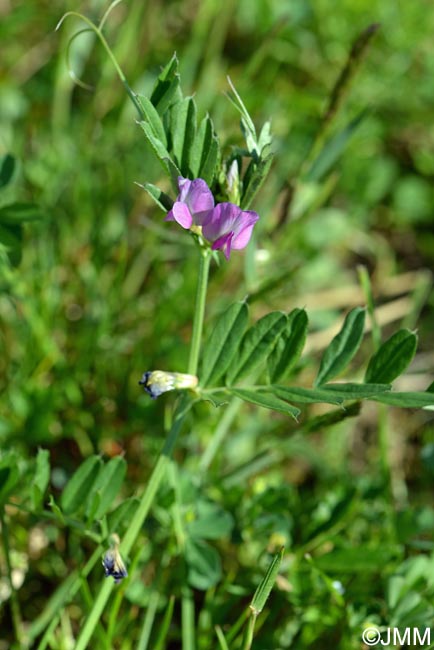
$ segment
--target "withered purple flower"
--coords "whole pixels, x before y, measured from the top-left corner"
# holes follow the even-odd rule
[[[127,577],[128,573],[119,551],[120,538],[116,533],[111,536],[110,549],[107,550],[103,557],[102,563],[104,568],[105,577],[113,577],[115,583],[117,584],[121,582],[123,578]]]
[[[244,211],[239,207],[231,203],[219,203],[212,211],[204,222],[202,228],[204,237],[211,242],[213,250],[222,249],[228,260],[232,249],[238,250],[245,248],[251,237],[252,231],[255,224],[259,220],[259,215],[253,211]]]
[[[186,178],[179,176],[178,181],[179,194],[172,208],[166,217],[165,221],[175,221],[181,225],[184,229],[190,229],[192,225],[201,226],[208,217],[214,206],[214,198],[207,184],[204,180],[199,178],[192,181]]]
[[[154,371],[148,371],[144,373],[139,383],[150,396],[155,399],[165,392],[174,390],[195,389],[198,384],[198,380],[197,376],[188,374],[156,370]]]

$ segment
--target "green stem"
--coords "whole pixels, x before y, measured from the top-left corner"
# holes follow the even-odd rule
[[[229,430],[243,403],[241,399],[237,398],[233,398],[229,406],[225,409],[212,437],[202,456],[199,466],[200,471],[204,473],[208,470],[215,456],[222,444]]]
[[[147,650],[148,647],[153,625],[157,611],[158,606],[160,598],[160,593],[157,591],[153,591],[150,596],[149,602],[140,635],[137,646],[137,650]]]
[[[209,249],[205,249],[200,251],[200,260],[198,280],[196,295],[195,312],[192,333],[188,366],[188,374],[196,375],[198,366],[200,351],[204,318],[206,298],[209,271],[211,256]]]
[[[120,548],[121,555],[128,556],[143,526],[159,487],[164,477],[186,414],[191,406],[191,402],[186,394],[181,399],[175,412],[172,425],[168,436],[161,454],[151,475],[138,507],[123,538]],[[192,375],[197,372],[201,342],[210,262],[210,251],[201,251],[198,281],[188,371]],[[96,599],[75,646],[75,650],[85,650],[101,617],[114,585],[113,581],[109,580],[104,582]]]
[[[182,650],[195,650],[195,646],[194,631],[195,627],[194,616],[194,604],[192,591],[186,584],[183,589],[182,598],[181,622],[182,630]]]
[[[152,473],[147,486],[143,494],[138,508],[124,536],[120,549],[121,554],[127,556],[136,540],[147,516],[158,489],[166,473],[167,467],[186,413],[189,406],[186,396],[180,403],[175,415],[171,429],[162,452]],[[115,583],[110,580],[104,582],[78,639],[75,650],[85,650],[102,615],[104,608],[113,589]]]
[[[250,650],[253,641],[254,631],[257,616],[253,611],[248,621],[245,637],[244,639],[243,650]]]

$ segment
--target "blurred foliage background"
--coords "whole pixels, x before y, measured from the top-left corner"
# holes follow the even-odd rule
[[[365,302],[356,271],[360,263],[369,269],[384,336],[401,325],[419,329],[419,351],[409,371],[400,381],[400,390],[423,390],[432,382],[434,301],[430,290],[434,251],[434,49],[434,7],[429,2],[399,3],[389,0],[344,0],[332,9],[325,0],[126,1],[115,7],[105,26],[106,36],[133,89],[148,94],[161,68],[177,51],[185,95],[194,92],[202,114],[210,111],[223,146],[241,145],[237,114],[225,96],[229,74],[258,126],[271,117],[277,155],[270,176],[252,207],[262,216],[253,247],[212,271],[207,323],[231,301],[250,293],[254,318],[271,309],[307,308],[310,319],[309,357],[302,362],[300,381],[308,381],[340,315],[353,306]],[[50,450],[52,492],[56,496],[81,461],[91,453],[124,454],[128,464],[124,498],[144,484],[163,441],[164,400],[152,403],[136,384],[144,370],[158,368],[182,371],[186,366],[196,274],[194,248],[175,226],[163,223],[162,215],[134,182],[160,182],[160,170],[146,146],[133,109],[105,52],[89,32],[75,39],[69,51],[71,68],[92,90],[81,88],[69,76],[66,53],[70,39],[84,24],[72,17],[56,32],[55,27],[64,12],[76,9],[97,20],[106,8],[105,2],[0,2],[1,67],[0,72],[0,154],[12,153],[17,162],[11,183],[0,192],[0,207],[15,201],[36,204],[41,218],[23,225],[22,258],[11,265],[3,255],[0,284],[0,438],[3,458],[13,453],[24,478],[31,483],[32,461],[39,446]],[[434,474],[434,429],[429,411],[386,410],[367,404],[359,417],[333,426],[323,419],[305,435],[282,417],[242,409],[235,415],[228,437],[206,469],[199,461],[223,415],[201,405],[194,430],[184,435],[178,455],[185,469],[185,504],[194,504],[199,489],[222,505],[236,521],[231,543],[221,542],[226,589],[214,594],[211,608],[197,596],[197,611],[213,612],[213,623],[233,622],[231,607],[254,586],[259,556],[283,543],[295,557],[262,627],[262,648],[311,647],[361,647],[357,631],[365,619],[420,626],[430,619],[434,586],[432,482]],[[14,520],[12,542],[23,585],[20,590],[24,620],[33,621],[59,583],[88,552],[59,527],[21,512]],[[324,167],[305,174],[310,148],[354,40],[372,23],[379,24],[332,124],[335,135],[357,120],[343,146],[329,149]],[[144,583],[126,590],[135,610],[119,621],[125,632],[150,597],[153,537],[142,556]],[[157,511],[150,525],[157,543],[167,539],[160,529],[167,519]],[[176,591],[177,575],[174,568],[165,593]],[[309,564],[303,554],[320,548],[316,562]],[[387,432],[388,451],[379,444],[378,431]],[[7,602],[0,621],[8,639]],[[69,612],[74,627],[82,614],[80,608]],[[314,407],[313,416],[321,417],[325,409]],[[37,532],[43,541],[32,545]]]

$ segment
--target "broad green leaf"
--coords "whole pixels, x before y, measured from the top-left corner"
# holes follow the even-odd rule
[[[271,563],[264,578],[258,586],[251,602],[250,607],[256,616],[263,610],[263,609],[274,585],[276,580],[284,553],[283,547],[280,552],[276,554]]]
[[[36,205],[32,203],[11,203],[0,208],[0,223],[8,225],[16,225],[28,222],[41,220],[44,216],[42,210]]]
[[[216,325],[204,349],[201,378],[201,386],[214,385],[224,374],[227,370],[239,346],[246,327],[248,316],[248,309],[247,305],[244,301],[233,303],[218,319]]]
[[[147,139],[151,147],[168,175],[169,175],[176,186],[176,182],[177,176],[181,175],[180,171],[170,156],[166,148],[160,140],[154,136],[152,129],[148,123],[141,120],[140,125],[144,131]]]
[[[209,186],[211,185],[216,172],[220,154],[219,142],[210,117],[207,115],[201,122],[195,142],[193,144],[190,154],[190,162],[192,174],[205,180]],[[193,172],[197,169],[197,175]]]
[[[397,392],[391,391],[371,398],[379,402],[393,406],[405,408],[434,408],[434,394],[429,392]]]
[[[85,503],[98,476],[102,462],[99,456],[93,455],[86,459],[75,472],[65,487],[61,496],[60,503],[62,510],[67,514],[72,514],[79,510]]]
[[[190,158],[189,165],[191,172],[193,178],[201,177],[201,170],[208,156],[213,137],[213,123],[208,115],[202,119],[202,120],[190,150]]]
[[[190,161],[190,153],[196,134],[196,115],[197,111],[194,99],[192,97],[188,97],[177,103],[171,110],[171,136],[173,157],[184,178],[190,176],[189,159]]]
[[[213,134],[210,145],[205,158],[201,166],[200,172],[200,176],[210,187],[212,184],[218,167],[220,154],[219,143],[217,136]]]
[[[167,147],[167,139],[163,123],[160,116],[158,112],[150,100],[146,96],[142,95],[137,95],[137,98],[147,121],[155,137],[162,143],[164,147]]]
[[[229,369],[227,379],[229,384],[233,384],[245,376],[249,374],[263,362],[264,362],[273,349],[279,336],[286,326],[287,320],[286,314],[279,312],[271,312],[256,322],[247,332],[243,340],[240,353],[233,361]]]
[[[322,385],[322,389],[328,391],[344,400],[365,399],[375,396],[390,390],[392,385],[388,384],[374,384],[340,383],[328,384]]]
[[[88,496],[86,500],[86,526],[90,527],[96,518],[96,513],[100,505],[101,501],[101,491],[95,491],[95,488],[93,487],[91,492]]]
[[[384,343],[380,347],[370,360],[366,373],[365,381],[369,383],[390,383],[404,371],[413,358],[417,347],[417,337],[414,333],[407,329],[402,329],[395,333]]]
[[[337,161],[345,149],[348,143],[355,131],[367,114],[368,111],[364,110],[346,125],[343,130],[331,137],[325,144],[318,156],[314,161],[310,169],[306,175],[305,180],[309,182],[319,182],[327,173]]]
[[[395,575],[389,578],[387,586],[387,599],[388,605],[392,610],[395,609],[401,599],[408,590],[407,584],[405,579],[403,576]],[[430,569],[428,566],[425,566],[425,572]]]
[[[301,387],[287,387],[285,386],[272,384],[268,387],[272,393],[281,398],[289,401],[303,404],[324,403],[339,405],[343,403],[343,398],[323,388],[316,388],[312,389]]]
[[[300,356],[305,343],[307,332],[308,322],[308,318],[304,309],[294,309],[288,316],[287,324],[278,340],[274,349],[267,360],[269,377],[272,383],[278,382],[281,378],[286,376],[298,360]]]
[[[365,318],[365,309],[358,307],[348,312],[341,330],[333,339],[325,351],[322,358],[318,375],[314,383],[316,387],[324,384],[342,371],[349,363],[357,351],[361,343],[363,335]]]
[[[97,519],[101,518],[110,508],[120,490],[126,474],[127,465],[125,459],[120,456],[116,456],[107,463],[100,472],[97,480],[92,487],[92,491],[97,490],[100,495],[100,502],[94,516]]]
[[[38,509],[41,505],[45,491],[48,485],[50,477],[50,466],[49,457],[50,459],[49,451],[44,449],[39,449],[36,458],[36,465],[32,487],[33,488],[32,497],[33,508]]]
[[[196,518],[186,524],[186,531],[189,536],[193,538],[212,539],[221,539],[222,537],[229,536],[233,528],[234,524],[232,515],[217,504],[201,499],[196,503]]]
[[[180,88],[180,80],[178,72],[178,60],[175,53],[170,61],[159,76],[152,92],[150,100],[161,116],[166,112],[170,105],[182,99],[182,96]]]
[[[145,183],[144,185],[137,183],[138,186],[145,190],[148,194],[161,209],[166,213],[172,209],[174,202],[168,195],[163,192],[156,186],[150,183]]]
[[[246,171],[243,181],[243,192],[240,205],[243,210],[247,210],[268,174],[270,169],[273,158],[273,154],[269,154],[258,161],[252,160]]]
[[[15,158],[10,154],[6,154],[0,157],[0,189],[8,185],[12,178],[14,173],[15,167]]]
[[[426,620],[426,605],[420,594],[413,591],[410,591],[404,595],[397,605],[392,618],[396,625],[399,625],[405,618],[410,616],[418,610],[422,604],[424,616],[422,620]]]
[[[282,399],[272,394],[244,389],[232,388],[229,389],[230,393],[238,397],[243,400],[256,405],[288,415],[293,417],[296,421],[300,413],[300,410]]]
[[[222,573],[220,556],[216,550],[204,541],[195,539],[187,539],[185,547],[185,557],[188,568],[188,574],[187,578],[190,585],[196,589],[205,590],[215,586],[221,578]]]
[[[129,524],[139,504],[139,499],[132,497],[125,500],[116,508],[107,515],[107,525],[109,533],[117,532],[120,535]]]

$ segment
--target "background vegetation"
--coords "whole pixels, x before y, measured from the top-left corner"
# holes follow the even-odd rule
[[[9,235],[8,253],[2,251],[0,288],[1,498],[8,503],[2,514],[0,649],[26,647],[13,639],[30,631],[34,647],[71,648],[100,583],[102,571],[98,561],[65,608],[58,589],[87,564],[96,546],[88,525],[92,508],[66,521],[48,502],[47,492],[59,503],[64,486],[85,458],[99,453],[115,469],[120,492],[112,506],[141,492],[165,438],[162,424],[170,397],[153,402],[136,385],[145,369],[186,369],[196,277],[195,250],[134,182],[161,182],[161,172],[146,144],[132,107],[105,52],[88,32],[74,41],[69,54],[72,70],[93,89],[89,91],[72,82],[66,62],[67,43],[83,23],[71,19],[56,33],[55,25],[72,3],[1,2],[0,153],[13,155],[16,165],[2,168],[1,208],[14,204],[24,225],[3,221],[3,239]],[[426,3],[396,3],[391,0],[344,0],[331,11],[329,2],[252,0],[147,2],[131,0],[118,4],[106,22],[105,33],[133,89],[146,94],[175,50],[178,55],[185,94],[194,93],[202,115],[210,111],[223,146],[241,145],[237,113],[225,96],[228,73],[258,126],[271,117],[276,154],[271,173],[252,207],[261,215],[254,246],[211,271],[207,324],[231,302],[249,294],[253,321],[272,309],[307,308],[310,321],[307,348],[298,368],[300,385],[311,385],[321,353],[349,308],[366,303],[358,272],[360,264],[369,270],[383,339],[400,327],[418,328],[419,347],[410,369],[396,382],[400,391],[424,390],[432,382],[434,305],[430,274],[434,259],[434,98],[433,7]],[[434,475],[434,432],[432,411],[391,409],[367,402],[358,417],[336,422],[334,407],[312,406],[300,422],[244,406],[229,412],[201,404],[196,410],[194,428],[184,430],[176,456],[178,461],[129,563],[136,563],[139,579],[121,584],[105,613],[96,648],[145,648],[150,624],[150,647],[180,648],[181,622],[178,596],[189,582],[196,615],[195,642],[199,649],[218,648],[214,625],[220,626],[237,649],[237,626],[273,553],[286,546],[279,579],[258,624],[253,648],[360,648],[362,629],[370,624],[427,627],[433,620],[434,573],[432,484]],[[342,96],[324,138],[332,140],[315,166],[311,145],[334,99],[331,94],[356,38],[372,23],[380,23]],[[180,512],[190,539],[190,564],[181,562],[176,515]],[[367,336],[349,378],[355,378],[373,346]],[[79,6],[85,14],[99,19],[107,5],[97,0]],[[209,563],[192,576],[197,548],[206,543]],[[157,644],[171,602],[174,610],[167,636]],[[121,534],[128,520],[127,510],[112,525]],[[214,449],[211,442],[223,427],[222,442]]]

